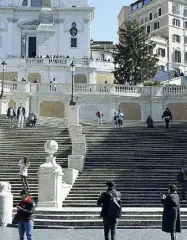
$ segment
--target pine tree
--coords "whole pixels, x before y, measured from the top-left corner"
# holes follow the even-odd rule
[[[119,29],[120,44],[116,45],[114,52],[114,60],[115,68],[114,75],[116,80],[119,84],[123,84],[127,83],[135,85],[145,81],[152,80],[156,73],[157,69],[156,64],[158,60],[154,54],[153,56],[153,50],[157,44],[151,40],[151,35],[146,33],[145,27],[140,25],[137,21],[128,21],[126,24],[125,29]]]

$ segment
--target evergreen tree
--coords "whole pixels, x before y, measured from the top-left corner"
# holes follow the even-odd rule
[[[158,60],[154,54],[153,56],[153,50],[157,44],[151,40],[151,35],[146,33],[145,27],[140,25],[137,21],[128,21],[126,24],[125,29],[119,29],[120,44],[116,45],[114,52],[114,59],[115,69],[114,74],[115,78],[119,84],[123,84],[128,83],[135,85],[142,82],[150,80],[155,76],[157,69],[156,64]]]

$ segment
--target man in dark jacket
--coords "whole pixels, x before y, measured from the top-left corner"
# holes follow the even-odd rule
[[[22,200],[18,206],[17,207],[18,225],[19,237],[20,235],[20,240],[24,240],[24,237],[26,231],[27,240],[33,240],[33,220],[32,216],[34,212],[35,208],[35,205],[32,199],[32,198],[27,191],[23,189],[20,194]]]
[[[172,122],[172,115],[169,109],[167,107],[162,116],[162,119],[165,119],[166,127],[166,129],[169,129],[169,124],[171,120]]]
[[[169,193],[167,197],[166,196],[162,194],[161,197],[161,201],[163,204],[164,208],[163,212],[162,227],[162,231],[169,233],[170,233],[171,237],[171,240],[176,240],[176,232],[181,232],[181,225],[180,212],[180,208],[179,197],[177,193],[177,188],[174,184],[170,184],[168,188],[168,193]]]
[[[25,120],[25,113],[26,115],[25,109],[22,105],[21,103],[20,106],[17,111],[18,124],[18,128],[23,128],[24,118]]]
[[[102,193],[99,198],[97,202],[98,207],[99,206],[102,206],[101,217],[103,218],[104,230],[105,240],[109,240],[109,233],[111,229],[111,240],[115,240],[117,226],[118,222],[118,218],[120,217],[122,211],[122,207],[120,199],[121,197],[121,193],[116,191],[115,188],[115,183],[112,181],[108,181],[106,184],[108,189],[107,190],[107,191]],[[120,212],[119,216],[115,217],[112,217],[109,210],[110,206],[110,202],[112,197],[114,197],[120,201],[118,201],[120,208]]]

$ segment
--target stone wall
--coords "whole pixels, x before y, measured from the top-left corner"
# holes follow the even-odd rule
[[[65,116],[65,107],[63,102],[59,101],[43,101],[40,105],[40,116],[49,117],[53,117],[64,118]]]
[[[135,103],[120,103],[119,108],[124,114],[125,120],[141,120],[141,106],[139,104]]]
[[[175,120],[187,120],[187,103],[172,103],[168,104],[168,107],[172,113],[174,121]]]

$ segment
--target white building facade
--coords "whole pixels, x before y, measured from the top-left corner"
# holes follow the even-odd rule
[[[146,26],[147,33],[150,33],[155,36],[155,40],[158,44],[157,45],[159,60],[160,69],[168,71],[170,70],[180,72],[187,74],[187,1],[183,0],[142,0],[131,4],[130,11],[130,15],[131,19],[137,19],[141,24]],[[157,36],[160,40],[162,38],[164,42],[157,41]]]
[[[97,83],[97,72],[103,71],[110,72],[113,70],[113,63],[109,64],[103,68],[102,62],[93,61],[90,57],[91,52],[90,47],[91,21],[93,20],[94,10],[89,0],[19,0],[15,1],[9,0],[4,1],[0,1],[0,59],[7,61],[7,71],[12,72],[18,71],[18,80],[24,79],[28,79],[29,74],[34,73],[39,73],[41,82],[50,82],[54,77],[57,82],[66,83],[71,82],[71,76],[70,65],[73,58],[76,66],[76,78],[77,82],[90,83]]]

